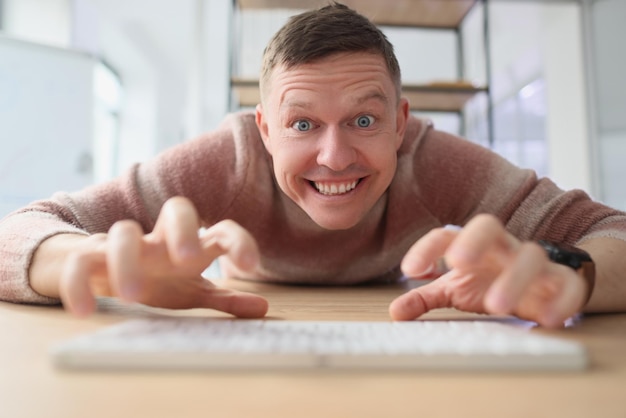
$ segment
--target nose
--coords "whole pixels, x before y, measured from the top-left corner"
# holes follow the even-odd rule
[[[317,157],[317,163],[321,166],[325,166],[334,171],[340,171],[345,169],[356,162],[357,158],[357,151],[352,144],[348,135],[339,128],[335,127],[328,127],[319,139],[319,145]]]

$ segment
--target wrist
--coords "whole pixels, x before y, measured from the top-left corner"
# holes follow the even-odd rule
[[[580,276],[585,280],[587,287],[587,292],[584,304],[583,306],[587,305],[592,295],[593,291],[595,287],[596,275],[595,263],[591,260],[590,262],[585,262],[577,271]]]
[[[592,295],[595,285],[595,279],[596,273],[595,268],[595,264],[589,253],[577,247],[566,244],[558,244],[546,241],[539,241],[539,243],[544,249],[549,259],[553,262],[567,266],[576,271],[579,276],[583,278],[586,284],[586,294],[583,306],[587,305]]]
[[[90,245],[88,241],[93,241],[93,236],[77,234],[67,234],[65,233],[52,236],[41,242],[35,251],[30,264],[28,273],[29,277],[29,283],[32,289],[40,295],[59,299],[59,286],[60,280],[67,256],[75,251],[84,250]]]

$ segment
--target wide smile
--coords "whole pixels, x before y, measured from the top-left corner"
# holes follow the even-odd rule
[[[338,182],[310,181],[310,184],[321,194],[328,196],[334,196],[341,195],[349,193],[355,189],[358,185],[362,179],[357,179],[355,180]]]

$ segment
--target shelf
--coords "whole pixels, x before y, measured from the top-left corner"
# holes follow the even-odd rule
[[[409,99],[412,111],[457,112],[461,112],[467,101],[478,94],[487,92],[487,88],[483,87],[476,87],[464,82],[452,83],[411,84],[403,85],[403,95]],[[260,101],[258,80],[235,78],[231,80],[234,93],[240,107],[255,107]]]
[[[476,87],[463,82],[459,83],[443,83],[416,85],[403,85],[402,93],[409,101],[411,110],[416,111],[455,112],[462,112],[465,105],[468,101],[478,94],[483,93],[487,93],[488,89],[485,87]]]
[[[433,112],[454,113],[462,115],[468,102],[478,95],[486,96],[487,100],[487,119],[489,143],[493,144],[492,107],[491,101],[488,44],[489,44],[487,0],[341,0],[342,3],[362,14],[379,26],[453,31],[457,39],[457,55],[459,63],[456,76],[449,82],[435,82],[420,84],[405,83],[402,87],[402,95],[409,100],[411,112]],[[483,3],[482,14],[485,42],[486,86],[475,86],[465,81],[463,69],[463,32],[460,27],[473,9]],[[254,15],[254,11],[264,10],[269,11],[277,9],[288,10],[294,14],[307,10],[328,5],[330,0],[233,0],[237,12]],[[255,107],[260,101],[258,80],[234,76],[231,80],[231,109]],[[465,131],[464,117],[460,117],[459,134],[464,135]]]
[[[254,107],[260,103],[260,94],[257,80],[233,78],[231,81],[231,87],[239,107]]]
[[[378,25],[387,26],[402,26],[432,28],[457,29],[467,14],[479,0],[342,0],[342,3],[365,15]],[[279,8],[304,10],[323,6],[328,4],[328,0],[236,0],[238,7],[242,10],[265,9]]]

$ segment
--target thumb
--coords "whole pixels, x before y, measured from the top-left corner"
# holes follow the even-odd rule
[[[202,300],[199,306],[214,309],[228,313],[240,318],[259,318],[265,316],[268,310],[269,305],[267,300],[261,296],[245,292],[211,286],[212,288],[202,292]]]
[[[449,300],[439,280],[435,280],[427,284],[412,290],[398,297],[390,304],[389,309],[390,316],[395,320],[411,320],[419,317],[432,309],[443,308],[450,306]]]

